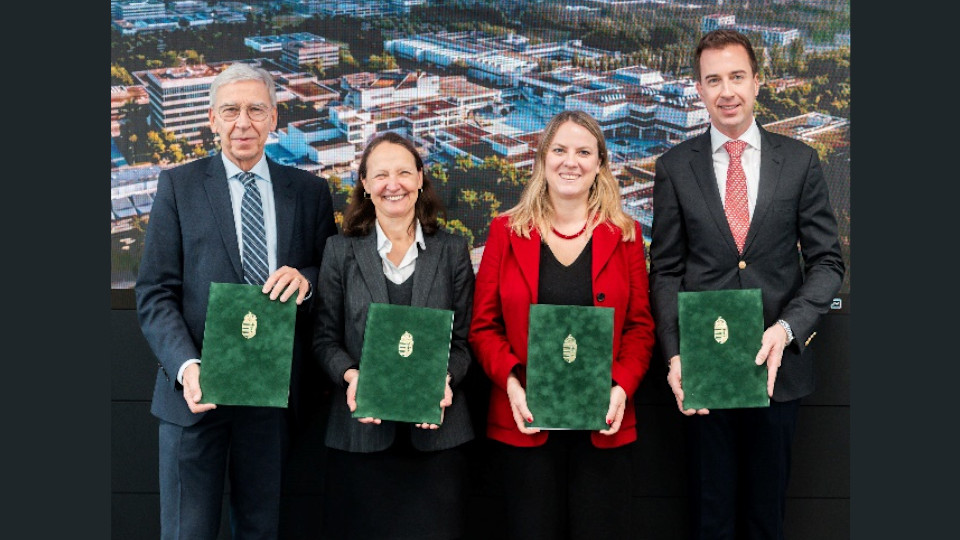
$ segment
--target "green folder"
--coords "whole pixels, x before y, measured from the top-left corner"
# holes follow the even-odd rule
[[[453,311],[413,306],[371,303],[368,311],[359,368],[356,399],[358,408],[352,413],[353,418],[371,417],[402,422],[442,424],[442,412],[440,402],[444,397],[454,315]]]
[[[260,285],[224,283],[211,283],[201,358],[200,382],[202,393],[201,403],[274,407],[287,408],[288,402],[297,303],[292,298],[285,302],[270,299]]]
[[[605,419],[610,403],[614,310],[610,308],[540,304],[530,305],[530,312],[526,374],[526,391],[527,405],[535,420],[525,425],[542,429],[602,430],[608,428]]]
[[[201,353],[200,388],[203,392],[200,403],[215,403],[219,405],[250,405],[260,407],[286,407],[290,391],[290,365],[293,358],[293,333],[297,315],[297,304],[292,299],[282,303],[262,293],[261,285],[243,285],[236,283],[211,283],[206,323],[203,330],[203,348]]]
[[[762,297],[760,289],[741,289],[695,292],[680,292],[678,296],[680,347],[682,371],[682,385],[684,393],[683,408],[725,409],[769,406],[766,365],[756,366],[755,359],[761,344],[763,329]]]

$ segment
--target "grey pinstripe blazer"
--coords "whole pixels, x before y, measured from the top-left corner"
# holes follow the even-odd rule
[[[474,438],[463,390],[456,385],[463,381],[472,360],[467,338],[471,316],[474,276],[465,239],[442,231],[424,237],[426,248],[419,252],[413,277],[412,305],[454,310],[454,322],[448,369],[453,377],[453,404],[446,409],[443,423],[438,430],[422,430],[413,425],[386,421],[380,425],[362,424],[352,417],[346,403],[343,372],[359,364],[368,307],[371,302],[389,303],[387,288],[381,260],[376,250],[376,234],[372,232],[364,237],[331,236],[326,245],[319,274],[317,319],[314,337],[314,353],[334,385],[325,442],[328,447],[354,452],[373,452],[387,449],[394,439],[396,429],[410,429],[412,445],[419,450],[428,451],[451,448]]]

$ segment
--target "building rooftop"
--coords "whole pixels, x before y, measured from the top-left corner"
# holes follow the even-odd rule
[[[170,81],[174,81],[188,79],[197,79],[210,77],[214,77],[229,66],[225,63],[214,67],[207,64],[200,64],[189,66],[161,68],[145,71],[151,76],[155,78],[161,83]]]
[[[465,76],[440,77],[440,94],[447,97],[460,98],[475,97],[498,93],[495,89],[488,88],[468,81]]]
[[[316,82],[305,82],[303,83],[291,84],[286,87],[291,91],[306,98],[324,97],[329,96],[333,99],[339,97],[339,93]]]
[[[263,45],[274,44],[283,44],[292,41],[325,41],[325,38],[322,37],[309,32],[300,32],[296,33],[292,33],[279,35],[252,36],[245,39],[252,42]]]
[[[461,140],[477,140],[482,137],[489,135],[487,131],[479,127],[469,124],[458,124],[460,125],[446,127],[442,130]]]
[[[505,146],[513,146],[526,145],[527,143],[517,138],[510,136],[502,134],[492,134],[484,137],[484,139],[494,144],[497,144]]]
[[[848,119],[833,116],[817,112],[812,112],[764,125],[764,128],[772,132],[803,140],[823,142],[835,147],[849,144],[848,132],[850,123]]]
[[[330,129],[336,129],[336,126],[326,118],[320,119],[311,119],[292,122],[288,125],[296,128],[301,131],[306,133]]]

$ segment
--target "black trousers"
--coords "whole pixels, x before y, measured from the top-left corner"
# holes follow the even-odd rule
[[[282,464],[286,440],[286,420],[283,409],[266,407],[220,406],[207,412],[196,425],[185,427],[162,421],[159,426],[159,455],[161,518],[161,538],[215,539],[219,533],[225,478],[229,473],[230,489],[230,523],[233,540],[276,540],[278,533]]]
[[[692,538],[696,540],[782,540],[787,486],[791,462],[791,452],[800,399],[786,402],[772,402],[769,408],[711,410],[709,415],[685,417],[687,445],[689,489],[692,517]]]
[[[598,449],[591,443],[589,431],[551,431],[546,445],[531,448],[515,447],[494,441],[495,466],[502,483],[506,538],[520,540],[592,540],[632,538],[636,535],[631,526],[632,476],[632,444],[610,449]]]
[[[450,540],[464,535],[467,490],[466,480],[467,462],[462,446],[439,451],[423,452],[416,450],[409,441],[409,425],[397,424],[397,438],[392,446],[385,451],[368,453],[354,453],[328,448],[323,506],[323,522],[321,538],[325,540]]]

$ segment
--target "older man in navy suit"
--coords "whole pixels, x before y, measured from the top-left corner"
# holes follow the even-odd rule
[[[820,318],[841,286],[844,270],[836,225],[817,152],[801,142],[763,130],[754,120],[753,107],[760,87],[756,57],[748,39],[736,31],[723,29],[704,34],[694,54],[696,87],[710,115],[711,127],[701,135],[679,144],[660,157],[656,164],[651,255],[651,298],[660,348],[669,362],[668,382],[685,417],[688,439],[690,497],[693,504],[693,539],[782,539],[784,507],[792,443],[800,399],[814,391],[813,352],[808,346]],[[755,363],[767,366],[770,408],[712,410],[684,410],[678,326],[678,291],[761,288],[765,326]]]
[[[229,474],[231,529],[235,539],[275,539],[278,535],[282,461],[287,429],[285,409],[201,404],[202,343],[210,282],[255,283],[274,301],[296,301],[298,308],[292,373],[291,406],[295,405],[297,376],[311,347],[310,305],[317,294],[317,276],[326,239],[336,233],[331,196],[325,181],[305,171],[276,164],[263,155],[267,136],[278,124],[274,81],[267,71],[238,62],[223,70],[210,85],[210,129],[219,137],[222,153],[161,172],[135,290],[141,328],[159,363],[151,411],[159,419],[161,528],[163,538],[213,539],[218,535],[225,474]]]

